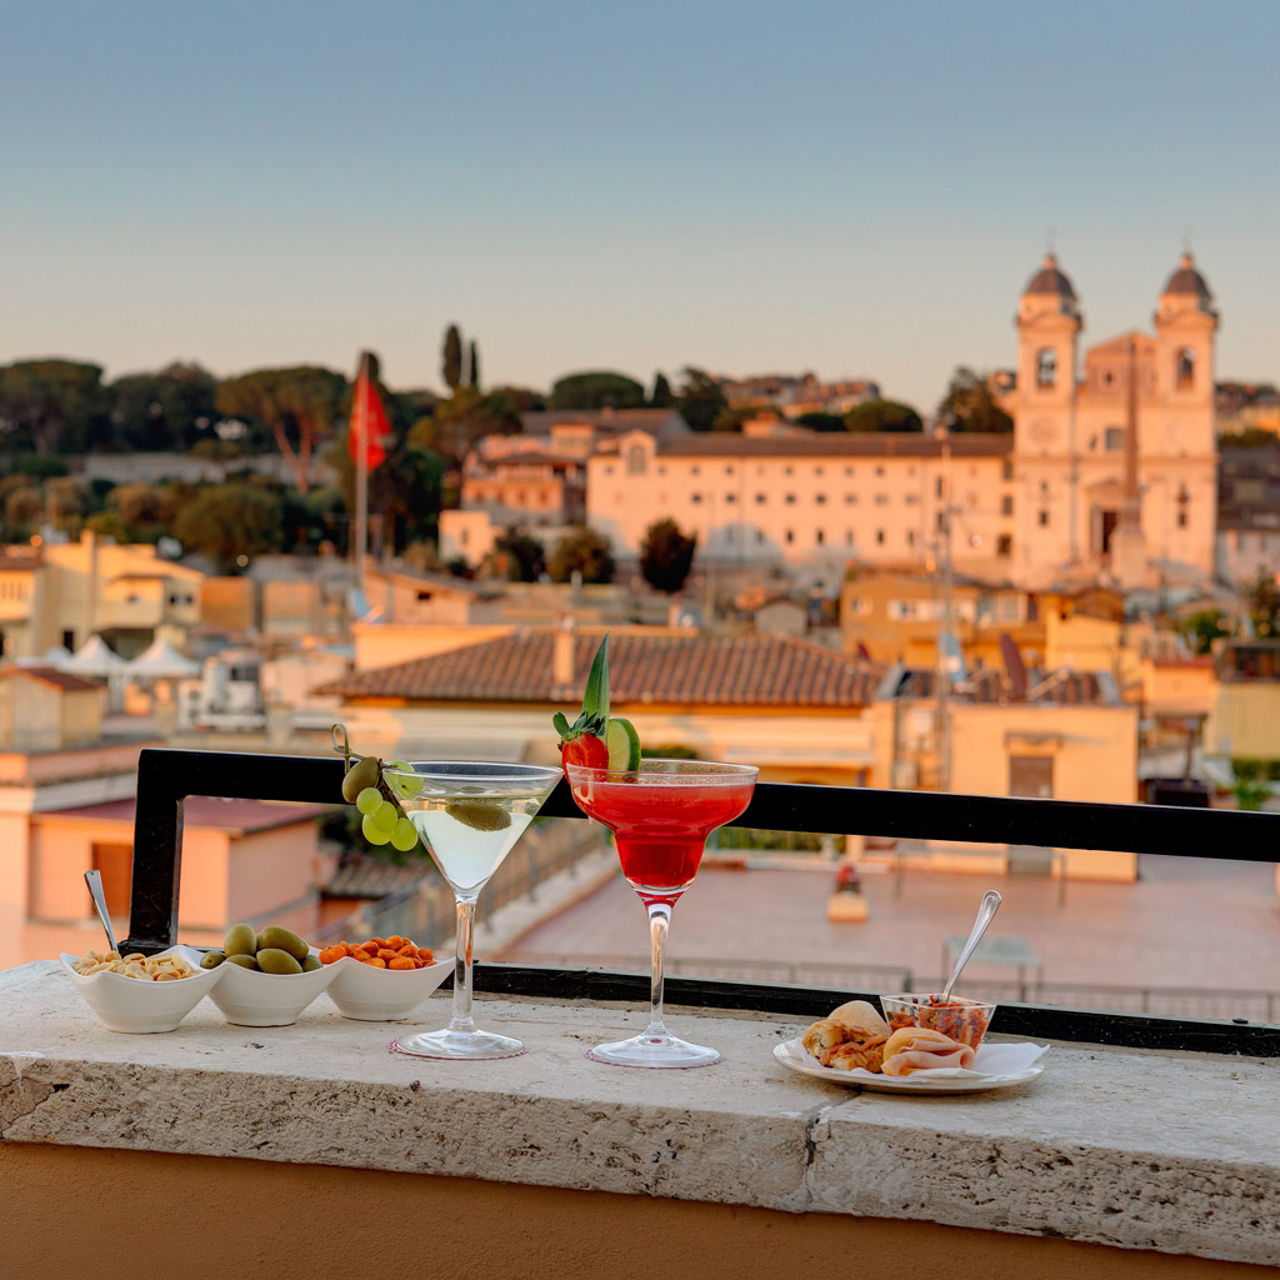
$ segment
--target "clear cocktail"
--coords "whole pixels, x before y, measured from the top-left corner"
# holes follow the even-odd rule
[[[590,816],[612,830],[624,876],[646,906],[650,924],[652,971],[650,1024],[640,1036],[595,1047],[587,1056],[615,1065],[654,1067],[688,1067],[709,1065],[721,1059],[717,1051],[672,1037],[663,1024],[663,960],[672,907],[695,878],[709,833],[743,813],[750,802],[758,771],[752,766],[680,760],[642,760],[636,769],[614,771],[567,763],[566,770],[576,803]]]
[[[524,1051],[523,1043],[511,1037],[478,1030],[472,1016],[472,935],[476,902],[485,885],[529,825],[561,775],[557,769],[534,765],[473,762],[413,763],[410,770],[385,770],[385,775],[440,872],[454,892],[457,908],[457,931],[453,1017],[448,1027],[399,1039],[400,1050],[426,1057],[481,1059],[509,1057]]]

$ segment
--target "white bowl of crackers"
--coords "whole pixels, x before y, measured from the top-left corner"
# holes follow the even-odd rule
[[[113,1031],[129,1033],[172,1032],[201,999],[221,980],[223,968],[200,969],[201,952],[177,945],[154,956],[89,951],[83,958],[63,953],[59,959],[81,995],[103,1024]]]

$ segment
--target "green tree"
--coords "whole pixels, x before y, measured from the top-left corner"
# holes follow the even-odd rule
[[[683,534],[674,520],[665,518],[651,524],[647,530],[640,550],[640,566],[643,577],[655,589],[672,595],[682,589],[691,570],[697,544],[696,534],[689,536]]]
[[[216,401],[218,383],[212,374],[195,364],[175,362],[158,371],[121,376],[110,385],[114,444],[128,450],[159,451],[189,448],[210,432],[217,414]]]
[[[283,539],[282,502],[279,496],[259,486],[237,481],[204,488],[178,515],[173,528],[174,535],[187,549],[202,552],[214,557],[226,571],[242,567],[241,557],[249,558],[281,547]]]
[[[845,419],[840,415],[821,412],[810,412],[798,416],[796,420],[797,424],[818,432],[842,432],[846,430]]]
[[[550,408],[561,410],[584,410],[593,411],[609,408],[617,409],[642,407],[646,401],[643,385],[628,376],[612,371],[584,371],[563,376],[554,383],[551,390]]]
[[[91,443],[105,419],[108,397],[101,381],[102,369],[98,365],[61,359],[18,361],[0,369],[0,431],[13,436],[16,442],[45,455],[78,450]]]
[[[517,528],[510,528],[496,538],[493,550],[485,560],[485,576],[501,578],[509,581],[536,582],[546,570],[546,558],[543,546],[537,539]]]
[[[712,423],[711,430],[718,433],[740,433],[744,422],[749,421],[759,416],[761,411],[758,406],[727,406],[719,411]]]
[[[456,391],[462,383],[462,340],[458,325],[450,324],[445,334],[442,357],[442,375],[445,383],[451,391]]]
[[[547,572],[554,582],[569,582],[576,572],[580,572],[583,583],[607,583],[613,580],[616,567],[608,539],[586,525],[580,525],[561,539],[553,549],[547,563]]]
[[[480,379],[478,349],[476,342],[473,338],[469,345],[469,383],[471,387],[479,391],[480,387]]]
[[[1181,632],[1191,645],[1196,655],[1208,655],[1212,649],[1212,643],[1215,639],[1228,635],[1228,631],[1222,626],[1223,616],[1222,610],[1212,609],[1197,612],[1187,617],[1181,624]]]
[[[5,497],[5,522],[11,539],[18,539],[28,536],[32,526],[39,521],[44,512],[44,499],[42,491],[33,485],[25,484],[9,491]]]
[[[711,431],[719,415],[728,405],[717,381],[703,370],[690,366],[683,369],[684,379],[676,403],[683,417],[692,429],[698,431]]]
[[[332,430],[347,392],[347,382],[343,375],[321,367],[301,366],[260,370],[225,381],[217,388],[216,403],[218,412],[226,416],[256,420],[269,430],[294,474],[298,492],[307,493],[311,458],[317,446]]]
[[[401,436],[388,441],[386,460],[369,473],[368,499],[371,525],[381,521],[383,546],[397,552],[411,542],[434,539],[442,503],[445,462],[438,453],[415,444],[408,438]],[[350,457],[345,431],[325,456],[337,474],[339,494],[347,512],[355,511],[355,468]],[[329,536],[337,540],[337,513],[331,510],[317,511],[318,520],[329,528]]]
[[[431,416],[419,420],[409,433],[410,442],[416,447],[432,450],[444,459],[446,466],[455,471],[460,469],[467,455],[481,437],[492,434],[516,434],[522,429],[521,420],[512,400],[505,392],[484,396],[475,387],[460,385],[449,399],[438,402]]]
[[[985,376],[966,366],[958,366],[954,372],[946,393],[938,406],[938,417],[950,431],[963,432],[1007,433],[1013,431],[1013,420],[998,404]]]
[[[1260,638],[1275,638],[1280,636],[1280,592],[1275,579],[1261,572],[1249,594],[1248,605],[1256,636]]]
[[[1219,448],[1235,447],[1266,448],[1274,446],[1277,442],[1276,433],[1260,427],[1247,427],[1237,431],[1220,433],[1218,437]]]
[[[656,408],[668,408],[674,406],[674,397],[668,380],[662,372],[656,372],[650,399],[650,406]]]
[[[850,432],[923,432],[923,422],[917,411],[909,405],[891,401],[877,400],[855,406],[844,415],[844,428]]]

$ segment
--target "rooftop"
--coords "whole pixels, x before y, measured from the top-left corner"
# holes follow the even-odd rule
[[[277,803],[246,799],[228,799],[219,797],[191,796],[185,800],[183,808],[183,823],[185,827],[214,829],[235,835],[243,835],[313,821],[331,811],[332,806]],[[51,816],[66,819],[124,822],[133,825],[135,818],[135,802],[132,798],[106,803],[52,811]]]
[[[52,666],[38,665],[24,665],[22,666],[10,666],[0,669],[0,678],[24,676],[58,688],[67,692],[98,690],[103,686],[100,681],[62,671]]]
[[[847,656],[800,639],[781,636],[708,637],[618,633],[611,641],[611,681],[613,703],[697,704],[706,706],[859,708],[871,702],[880,676],[872,668]],[[573,636],[573,671],[567,682],[555,679],[555,632],[520,633],[363,673],[322,686],[317,693],[340,695],[352,701],[389,699],[420,702],[475,701],[554,703],[579,699],[600,637],[586,633]]]

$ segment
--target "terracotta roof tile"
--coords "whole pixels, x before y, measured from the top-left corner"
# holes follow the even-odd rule
[[[710,706],[793,706],[858,708],[871,702],[880,674],[864,662],[806,641],[784,636],[712,637],[651,635],[615,634],[611,646],[612,699],[617,704],[677,703]],[[561,686],[554,681],[554,633],[542,632],[512,635],[361,674],[323,686],[318,693],[337,694],[351,700],[392,698],[423,702],[464,701],[575,703],[580,700],[599,635],[574,636],[574,677]]]

